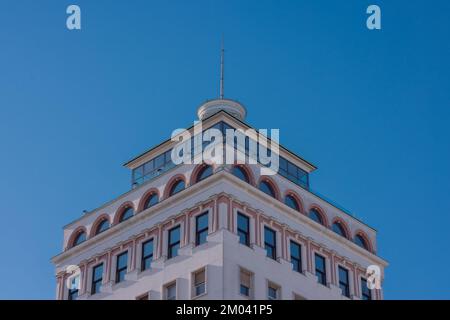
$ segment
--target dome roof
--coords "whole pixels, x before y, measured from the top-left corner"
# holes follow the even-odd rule
[[[215,100],[210,100],[202,104],[198,109],[197,113],[199,120],[203,120],[220,111],[225,111],[238,119],[242,121],[245,119],[246,114],[246,110],[244,106],[238,102],[233,100],[227,99],[213,99]]]

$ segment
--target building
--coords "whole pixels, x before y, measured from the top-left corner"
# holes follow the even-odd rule
[[[132,175],[131,190],[65,226],[64,231],[63,251],[52,259],[56,269],[56,299],[322,299],[383,299],[382,290],[368,290],[366,283],[366,267],[377,264],[381,269],[381,279],[387,263],[377,255],[376,234],[375,230],[312,192],[309,187],[309,174],[316,169],[311,163],[280,146],[280,169],[275,176],[262,176],[260,172],[261,164],[236,165],[174,164],[169,155],[176,142],[168,140],[125,163]],[[250,128],[245,122],[246,110],[239,102],[226,99],[222,98],[205,102],[197,111],[204,130],[213,127],[223,131],[227,128]]]

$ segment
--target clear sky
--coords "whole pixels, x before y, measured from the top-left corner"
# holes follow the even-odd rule
[[[385,298],[450,298],[449,254],[450,114],[450,29],[448,21],[450,0],[369,1],[363,0],[242,1],[172,1],[2,0],[0,14],[0,184],[1,214],[0,298],[53,299],[55,290],[54,269],[49,259],[60,252],[62,245],[62,226],[81,216],[83,209],[90,210],[130,189],[130,172],[121,165],[134,156],[168,138],[173,129],[193,125],[199,103],[218,96],[220,36],[224,33],[226,46],[225,95],[243,102],[248,110],[247,122],[257,128],[280,128],[281,143],[320,168],[311,175],[311,187],[335,201],[378,230],[378,253],[391,264],[386,271]],[[66,30],[66,7],[74,2],[82,9],[82,31]],[[379,4],[382,11],[382,31],[369,31],[366,27],[366,9],[369,4]]]

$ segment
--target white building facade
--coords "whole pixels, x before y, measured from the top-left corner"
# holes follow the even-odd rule
[[[265,176],[260,175],[261,164],[186,164],[174,165],[169,156],[176,142],[168,140],[125,164],[132,172],[132,187],[130,191],[86,214],[64,227],[63,251],[51,259],[56,268],[56,299],[136,299],[145,300],[180,299],[383,299],[382,289],[368,290],[366,283],[366,268],[373,265],[380,267],[382,282],[387,263],[377,255],[376,234],[375,230],[312,192],[309,187],[309,174],[317,168],[280,145],[280,169],[277,175]],[[204,130],[213,127],[222,131],[226,128],[250,129],[244,121],[247,110],[238,102],[225,99],[211,100],[199,107],[198,114]]]

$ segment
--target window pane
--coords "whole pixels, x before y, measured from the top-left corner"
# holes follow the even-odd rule
[[[309,217],[313,220],[323,225],[322,217],[321,216],[317,210],[313,209],[311,209],[309,213]]]
[[[271,186],[266,181],[262,181],[260,184],[259,189],[265,193],[273,197],[275,197],[275,194]]]
[[[269,286],[268,291],[268,298],[272,300],[276,300],[277,298],[277,289],[273,287]]]
[[[265,226],[264,230],[264,240],[266,252],[267,256],[273,259],[277,259],[276,252],[276,232]]]
[[[345,269],[339,266],[338,270],[339,276],[339,287],[341,288],[342,292],[343,295],[348,297],[350,296],[349,287],[348,270]]]
[[[249,181],[248,177],[244,170],[238,166],[235,166],[233,169],[232,173],[237,177],[242,180],[248,183]]]
[[[371,291],[368,287],[367,284],[367,280],[363,278],[361,278],[361,285],[362,299],[365,300],[372,300]]]
[[[333,231],[338,234],[345,237],[345,233],[343,229],[343,228],[340,223],[335,222],[332,227]]]
[[[298,272],[302,272],[301,259],[301,246],[298,244],[292,241],[291,240],[290,246],[291,262],[293,265],[293,270]]]
[[[173,195],[185,189],[185,185],[184,181],[180,180],[173,185],[171,190],[170,195]]]
[[[180,227],[176,227],[172,229],[171,229],[169,233],[170,235],[169,234],[170,239],[170,243],[173,244],[180,241]]]
[[[160,155],[154,159],[154,168],[157,169],[163,166],[165,162],[165,154],[162,154]]]
[[[130,218],[134,215],[134,211],[132,207],[128,207],[130,208],[126,208],[125,210],[122,214],[120,220],[120,222],[124,221]]]
[[[98,280],[102,279],[103,273],[103,264],[101,264],[97,266],[93,269],[93,279],[94,281],[98,281]]]
[[[80,232],[77,236],[74,242],[74,246],[78,245],[85,241],[86,241],[86,233],[84,232]]]
[[[288,195],[285,198],[285,204],[294,209],[295,210],[299,211],[299,207],[296,200],[292,196]]]
[[[154,247],[153,244],[153,240],[150,240],[143,243],[142,248],[142,257],[141,270],[143,271],[151,268],[151,262],[153,258],[153,251]]]
[[[167,297],[166,295],[167,300],[175,300],[176,298],[176,284],[171,284],[173,285],[169,285],[166,289]]]
[[[180,228],[179,226],[174,228],[169,231],[169,241],[168,254],[168,258],[170,258],[174,257],[178,255],[178,250],[180,246]]]
[[[327,283],[326,277],[325,258],[317,254],[315,254],[315,272],[319,283],[326,285]]]
[[[213,173],[212,167],[211,166],[207,166],[203,168],[199,174],[197,181],[200,181],[212,175]]]
[[[357,245],[367,250],[368,248],[367,244],[365,240],[362,236],[358,235],[356,235],[354,241]]]
[[[145,205],[145,209],[149,208],[157,204],[159,200],[157,194],[152,194],[147,200]]]
[[[197,230],[207,229],[208,227],[208,213],[204,213],[196,218]]]
[[[110,225],[108,221],[109,220],[103,219],[105,220],[101,221],[97,228],[96,233],[97,234],[98,234],[107,230],[108,228],[109,230]]]
[[[116,282],[120,282],[124,280],[125,279],[125,275],[127,271],[128,253],[128,251],[117,256],[116,271]]]

